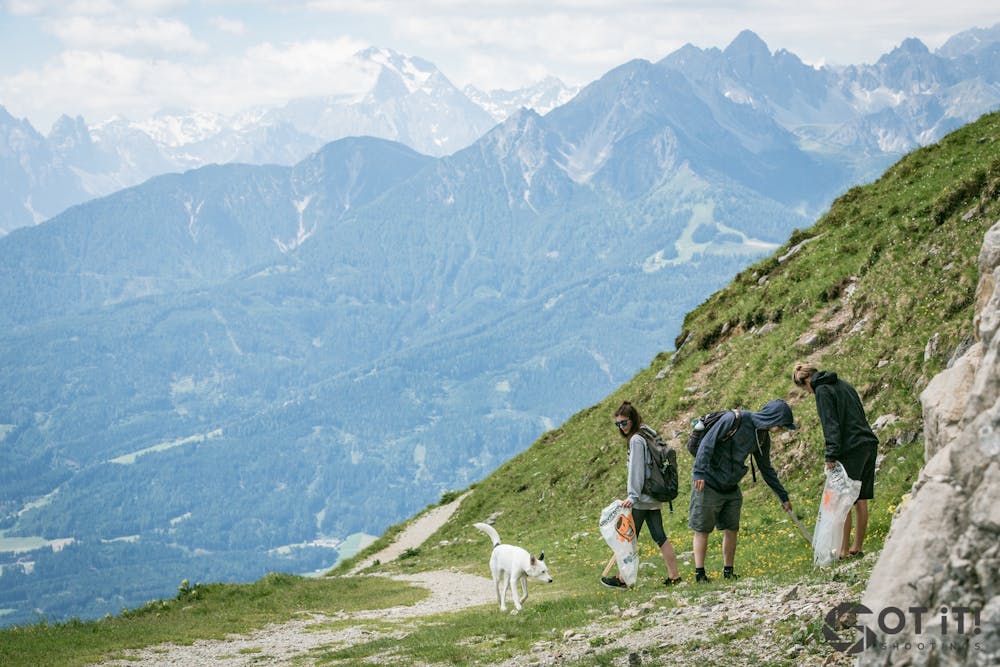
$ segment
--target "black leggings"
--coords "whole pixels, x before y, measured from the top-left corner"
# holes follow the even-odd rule
[[[667,538],[662,523],[662,515],[661,510],[657,509],[653,510],[647,510],[637,509],[633,507],[632,512],[637,538],[644,523],[648,525],[650,535],[660,548],[667,540]]]

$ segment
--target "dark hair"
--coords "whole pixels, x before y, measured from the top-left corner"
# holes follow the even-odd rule
[[[622,436],[627,439],[637,432],[642,423],[642,419],[637,410],[629,401],[624,401],[614,413],[615,418],[621,417],[629,419],[630,425],[628,433],[619,428],[617,429]]]

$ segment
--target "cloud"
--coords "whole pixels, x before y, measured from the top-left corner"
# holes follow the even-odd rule
[[[246,29],[246,25],[240,20],[234,20],[219,16],[209,18],[209,23],[219,31],[236,35],[243,35]]]
[[[739,32],[730,28],[736,8],[729,2],[714,2],[626,0],[611,4],[598,0],[556,0],[542,3],[535,0],[499,0],[485,5],[456,0],[425,0],[416,4],[399,0],[377,0],[361,3],[344,0],[304,0],[304,6],[314,12],[327,12],[339,18],[354,15],[379,16],[388,27],[391,48],[432,61],[457,85],[472,84],[480,88],[517,88],[554,73],[568,83],[582,85],[598,77],[611,68],[635,58],[660,59],[692,39],[691,25],[698,25],[698,32],[717,26],[715,37],[729,41]],[[767,3],[775,0],[751,0],[750,4]]]
[[[2,80],[2,88],[10,98],[30,101],[31,108],[20,112],[54,121],[53,113],[81,114],[93,121],[95,114],[101,119],[149,104],[144,98],[148,91],[141,84],[146,75],[142,62],[109,52],[99,53],[67,51],[40,69],[25,71]],[[76,102],[76,107],[68,107],[71,100]]]
[[[42,13],[41,9],[41,5],[47,5],[52,3],[37,2],[30,0],[7,0],[4,5],[7,12],[14,16],[34,16]]]
[[[300,0],[300,8],[341,17],[362,15],[389,23],[392,41],[385,46],[432,60],[457,84],[514,86],[528,83],[518,77],[542,64],[569,83],[583,84],[633,57],[657,61],[688,42],[703,48],[724,48],[745,28],[758,33],[773,50],[788,49],[809,63],[870,63],[911,35],[920,38],[933,49],[954,33],[974,26],[977,19],[994,14],[983,7],[981,0],[952,0],[944,5],[936,0],[815,0],[806,4],[793,0],[623,0],[614,3],[598,0],[498,0],[488,3],[469,3],[462,0],[375,0],[359,3],[348,0]]]
[[[246,78],[237,85],[244,87],[251,85],[261,87],[264,95],[275,103],[295,97],[334,93],[358,94],[365,90],[373,83],[374,71],[359,69],[353,58],[355,53],[365,48],[369,44],[350,38],[343,38],[332,41],[322,41],[318,40],[282,45],[266,43],[253,47],[237,62],[232,63],[237,75]],[[251,91],[254,97],[262,95]]]
[[[8,99],[22,101],[11,105],[12,113],[28,115],[35,122],[51,123],[59,114],[83,115],[90,124],[119,115],[135,120],[143,119],[165,107],[198,109],[230,114],[258,105],[280,106],[292,98],[334,93],[359,94],[373,83],[374,71],[360,69],[351,57],[366,44],[350,39],[329,41],[314,41],[284,45],[260,44],[234,57],[183,62],[137,57],[105,50],[76,50],[64,52],[43,67],[0,79],[0,88]]]
[[[6,10],[14,16],[59,16],[63,17],[84,16],[102,16],[134,14],[144,14],[148,15],[168,12],[180,9],[188,5],[188,0],[21,0],[6,0]]]
[[[190,29],[185,23],[174,19],[142,16],[130,19],[96,19],[91,17],[77,16],[66,19],[51,19],[46,22],[46,29],[58,38],[71,50],[135,50],[146,52],[202,53],[209,49],[206,44],[194,38]]]
[[[599,76],[612,67],[637,57],[658,59],[680,44],[664,39],[661,32],[636,28],[641,25],[656,25],[655,16],[639,13],[629,16],[619,14],[612,20],[602,12],[575,14],[556,12],[533,16],[461,17],[415,16],[393,19],[393,33],[417,43],[432,45],[432,49],[463,51],[470,54],[447,67],[438,62],[446,74],[460,84],[469,83],[482,87],[486,85],[509,88],[521,87],[550,73],[558,73],[571,84],[583,84]],[[436,62],[435,54],[422,54]]]
[[[953,34],[992,17],[979,0],[951,0],[946,6],[930,0],[816,0],[805,5],[789,0],[623,0],[614,4],[601,0],[499,0],[489,3],[470,3],[465,0],[261,0],[216,0],[210,5],[226,16],[204,10],[209,3],[169,0],[0,0],[8,13],[47,31],[65,43],[65,52],[31,64],[16,59],[38,55],[30,48],[10,54],[17,71],[0,80],[0,104],[37,122],[50,122],[60,113],[80,113],[93,122],[118,113],[137,119],[168,105],[229,113],[260,104],[280,105],[295,97],[361,90],[367,73],[347,65],[353,53],[369,46],[382,46],[432,62],[456,85],[472,84],[481,89],[520,88],[552,74],[572,85],[586,85],[614,67],[635,58],[657,61],[688,42],[702,48],[724,48],[745,28],[758,33],[772,50],[787,49],[809,63],[870,63],[911,35],[922,39],[932,50]]]

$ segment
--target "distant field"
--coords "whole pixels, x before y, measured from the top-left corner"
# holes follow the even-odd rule
[[[69,538],[54,540],[49,540],[39,537],[5,537],[0,530],[0,553],[16,553],[32,551],[48,546],[52,546],[57,551],[70,542],[73,538]]]

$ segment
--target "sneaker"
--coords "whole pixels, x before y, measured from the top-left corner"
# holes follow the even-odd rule
[[[627,588],[627,586],[619,577],[616,576],[612,577],[602,577],[601,580],[602,585],[611,588],[621,588],[619,589]]]
[[[668,577],[663,581],[664,585],[669,587],[678,585],[683,582],[683,578],[679,576],[679,577],[673,579]]]
[[[735,580],[739,578],[739,577],[735,572],[729,571],[724,571],[724,578],[728,580]]]
[[[711,579],[704,574],[698,573],[696,575],[696,583],[710,583]]]

